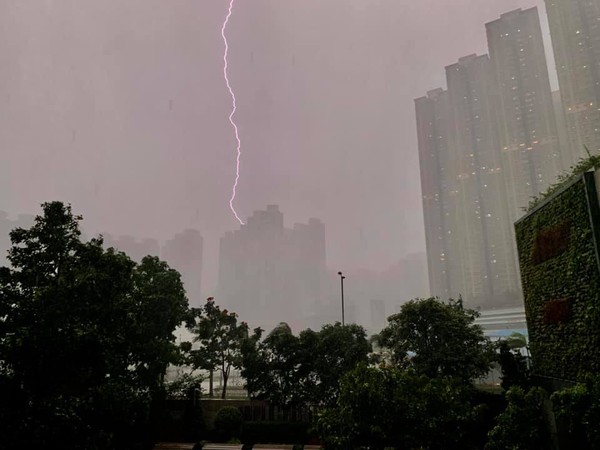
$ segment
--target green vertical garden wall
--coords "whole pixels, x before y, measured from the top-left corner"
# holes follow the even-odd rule
[[[588,373],[600,373],[600,270],[598,255],[600,211],[593,172],[586,172],[566,184],[536,206],[515,224],[516,235],[534,374],[539,376],[571,380],[581,380]]]

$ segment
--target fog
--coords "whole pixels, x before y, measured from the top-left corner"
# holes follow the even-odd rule
[[[72,203],[75,212],[85,215],[85,234],[106,233],[167,241],[185,229],[198,229],[204,238],[202,285],[204,296],[212,295],[217,285],[220,236],[239,227],[228,206],[235,165],[235,138],[227,118],[232,105],[223,80],[223,42],[220,33],[228,2],[223,0],[0,0],[0,209],[12,215],[38,213],[41,201],[60,200]],[[336,272],[388,274],[404,260],[425,251],[413,99],[445,83],[444,67],[467,54],[486,52],[485,23],[514,8],[538,6],[545,21],[542,0],[237,0],[228,28],[230,79],[238,100],[237,122],[242,140],[241,177],[235,207],[244,219],[271,204],[279,205],[287,227],[318,217],[326,227],[326,262],[336,283]],[[424,265],[422,281],[402,270],[395,277],[397,295],[428,295]]]

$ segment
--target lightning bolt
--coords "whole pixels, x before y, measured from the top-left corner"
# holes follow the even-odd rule
[[[229,121],[233,127],[237,143],[236,172],[235,180],[232,189],[232,194],[229,203],[230,208],[238,222],[243,225],[244,223],[238,215],[233,204],[236,197],[237,189],[240,176],[241,141],[239,135],[239,131],[234,119],[237,110],[236,99],[234,92],[230,84],[228,76],[228,56],[229,48],[226,33],[226,29],[231,16],[235,0],[230,0],[228,11],[221,30],[221,34],[225,45],[225,49],[223,59],[224,65],[223,72],[227,88],[231,96],[232,102],[232,109],[229,117]]]

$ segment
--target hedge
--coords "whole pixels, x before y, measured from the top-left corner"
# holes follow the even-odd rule
[[[311,427],[309,423],[301,422],[249,422],[244,423],[242,427],[240,439],[242,443],[252,445],[257,443],[266,444],[303,444],[308,443],[311,438]]]

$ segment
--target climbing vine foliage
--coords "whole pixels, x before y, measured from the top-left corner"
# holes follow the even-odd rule
[[[596,244],[599,221],[599,209],[593,172],[587,172],[569,180],[515,224],[534,373],[538,375],[579,381],[588,373],[597,373],[600,369],[600,276]]]

